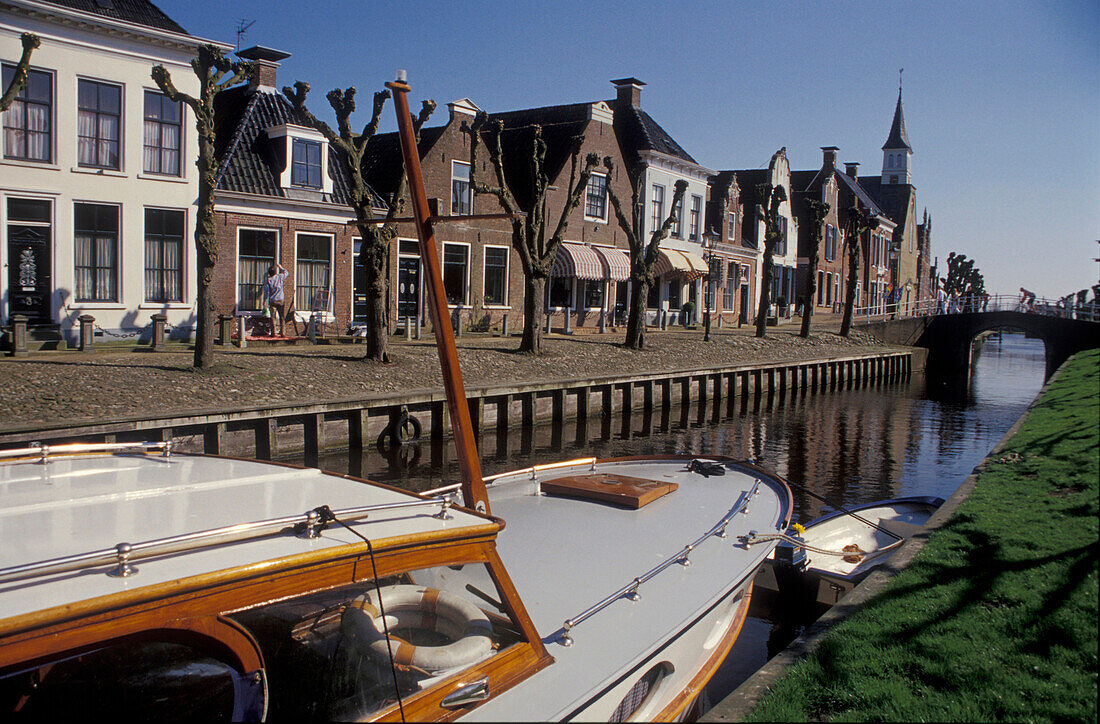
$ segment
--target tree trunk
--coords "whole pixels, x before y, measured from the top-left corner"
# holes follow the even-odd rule
[[[770,289],[772,282],[774,262],[772,252],[766,247],[763,259],[762,270],[760,296],[757,315],[755,336],[762,339],[766,334],[766,326],[768,313],[770,305]]]
[[[849,248],[849,265],[844,314],[840,331],[841,336],[848,337],[851,329],[859,267],[859,243],[857,238],[857,243]]]
[[[214,365],[214,321],[216,317],[213,293],[213,277],[218,255],[212,196],[213,182],[212,145],[207,153],[206,144],[202,144],[199,162],[200,174],[199,192],[197,202],[195,237],[197,282],[195,345],[192,366],[197,369],[208,369]]]
[[[544,319],[546,287],[546,277],[527,274],[525,278],[524,293],[524,326],[521,344],[518,351],[524,353],[538,355],[542,353],[541,345],[543,332],[542,325]]]
[[[366,297],[366,321],[367,325],[366,344],[366,351],[363,359],[389,363],[388,346],[389,331],[385,319],[385,310],[387,283],[384,273],[372,264],[378,260],[372,257],[368,261]]]
[[[644,348],[645,340],[645,322],[646,308],[650,286],[646,280],[632,277],[630,306],[625,344],[626,348],[640,350]]]
[[[800,332],[800,336],[804,338],[808,338],[814,309],[817,288],[816,279],[818,266],[817,249],[813,247],[810,251],[807,272],[807,280],[804,291],[803,312],[802,324]]]

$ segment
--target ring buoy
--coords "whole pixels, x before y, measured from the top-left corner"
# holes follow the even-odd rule
[[[472,603],[457,595],[433,588],[413,585],[393,585],[358,596],[349,603],[342,616],[342,630],[362,651],[388,663],[391,654],[395,664],[416,667],[432,673],[455,667],[473,664],[492,652],[491,624],[485,613]],[[391,633],[387,639],[384,628],[394,631],[404,629],[422,629],[439,633],[452,642],[441,646],[414,645]],[[382,621],[381,608],[386,612],[385,628]]]

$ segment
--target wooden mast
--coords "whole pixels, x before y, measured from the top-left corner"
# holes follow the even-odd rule
[[[421,261],[425,272],[427,300],[439,357],[461,474],[461,488],[465,506],[486,513],[490,513],[488,497],[482,476],[472,423],[459,365],[454,337],[447,311],[447,304],[435,239],[407,97],[410,87],[405,81],[403,71],[399,71],[397,81],[385,84],[393,92],[400,142],[418,236]]]

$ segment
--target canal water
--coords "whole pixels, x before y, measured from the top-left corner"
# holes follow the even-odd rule
[[[480,442],[484,475],[577,457],[605,457],[669,453],[716,454],[752,459],[788,479],[794,486],[795,521],[807,521],[832,509],[800,490],[801,486],[840,506],[910,495],[949,497],[1026,409],[1043,384],[1044,344],[1018,334],[989,339],[981,348],[968,386],[947,392],[927,387],[922,376],[903,383],[871,383],[866,386],[737,400],[730,416],[724,400],[719,409],[677,408],[648,417],[641,415],[567,422],[560,430],[543,425],[497,436],[494,430],[484,430]],[[373,449],[352,460],[346,452],[321,458],[321,469],[353,474],[416,491],[457,482],[459,473],[450,440],[434,447],[427,443],[388,457]],[[727,661],[708,686],[707,699],[718,702],[792,640],[806,621],[783,620],[773,611],[753,609]]]

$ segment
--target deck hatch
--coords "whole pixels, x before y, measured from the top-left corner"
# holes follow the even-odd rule
[[[657,499],[675,491],[679,485],[675,483],[642,478],[618,474],[596,473],[592,474],[565,476],[541,482],[541,491],[547,494],[606,502],[633,509],[638,509]]]

